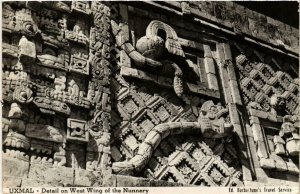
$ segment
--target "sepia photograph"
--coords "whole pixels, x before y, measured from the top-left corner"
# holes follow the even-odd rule
[[[169,193],[175,194],[194,193],[272,193],[297,194],[299,190],[300,111],[299,98],[299,1],[2,1],[2,58],[2,99],[2,188],[4,194],[23,193],[41,193],[142,194]]]

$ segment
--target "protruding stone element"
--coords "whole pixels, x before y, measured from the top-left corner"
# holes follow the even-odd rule
[[[71,9],[73,12],[74,10],[85,14],[90,14],[90,6],[89,2],[81,1],[75,1],[77,2],[72,2]]]
[[[69,67],[69,71],[79,73],[85,75],[89,75],[90,70],[90,66],[88,60],[88,55],[81,53],[73,53],[71,57],[71,63]]]
[[[156,35],[154,35],[150,37],[145,36],[141,38],[137,41],[136,47],[138,52],[140,52],[143,56],[156,60],[160,58],[163,53],[165,49],[164,40],[160,37]]]
[[[2,124],[1,122],[2,126],[2,132],[8,132],[9,130],[10,120],[6,118],[2,117]]]
[[[22,110],[21,109],[20,105],[19,105],[16,103],[12,103],[11,106],[11,108],[8,114],[8,118],[15,119],[19,119],[23,117],[23,115],[24,115]]]
[[[26,136],[43,140],[56,142],[61,143],[65,141],[66,136],[65,132],[61,129],[59,129],[49,125],[35,124],[27,124],[25,133],[26,135]]]
[[[72,119],[68,118],[67,123],[67,140],[73,140],[81,142],[88,142],[89,140],[89,133],[87,130],[86,125],[86,121],[76,119]]]
[[[226,114],[228,117],[229,111],[228,113],[228,108],[223,108],[220,104],[216,105],[211,101],[207,101],[202,105],[199,119],[198,119],[201,125],[201,129],[203,136],[210,138],[219,138],[223,136],[227,136],[231,134],[233,130],[233,126],[231,122],[226,121]]]
[[[12,131],[8,133],[3,143],[3,145],[15,148],[24,149],[26,150],[29,149],[30,145],[30,141],[29,138],[21,134],[14,132],[13,133]]]
[[[30,65],[28,64],[34,63],[34,62],[36,58],[36,47],[34,42],[30,41],[24,36],[21,37],[19,44],[19,59],[21,63]]]
[[[166,36],[165,45],[167,50],[172,54],[180,56],[185,57],[185,55],[183,51],[179,42],[177,34],[174,29],[170,26],[169,25],[157,20],[153,20],[148,26],[146,30],[146,35],[147,37],[151,37],[157,35],[158,35],[158,30],[162,30],[165,32]]]
[[[261,158],[260,161],[260,165],[262,168],[271,169],[275,168],[275,161],[273,159],[269,159]]]
[[[273,139],[275,146],[275,153],[279,155],[287,153],[286,152],[284,147],[285,141],[279,136],[274,136],[274,141]]]
[[[10,119],[9,124],[9,128],[14,130],[15,131],[21,132],[25,131],[26,126],[24,125],[26,125],[24,121],[20,119]]]
[[[33,102],[36,106],[40,108],[41,112],[48,114],[56,114],[56,113],[65,115],[69,115],[71,111],[68,105],[65,103],[58,100],[50,100],[49,98],[39,97],[35,97],[33,101]]]
[[[62,144],[54,144],[54,152],[55,150],[54,157],[54,164],[55,168],[57,166],[65,166],[66,164],[66,156],[65,145],[64,143]]]
[[[284,118],[284,122],[281,127],[279,134],[284,140],[285,138],[286,147],[286,151],[292,156],[297,156],[299,155],[300,147],[299,129],[299,125],[297,125],[299,122],[299,116],[297,115],[286,115]]]
[[[271,111],[276,114],[277,114],[277,111],[283,111],[285,107],[285,99],[281,96],[277,95],[273,95],[270,99],[270,103],[272,107],[272,110]]]
[[[299,154],[300,145],[299,140],[299,135],[298,137],[294,137],[297,135],[293,135],[293,137],[292,138],[287,140],[286,147],[287,152],[288,150],[289,155],[294,156],[298,156]]]
[[[180,5],[181,5],[182,13],[185,15],[190,15],[191,13],[191,9],[189,3],[190,2],[181,2]]]
[[[29,87],[25,85],[27,84],[23,84],[20,86],[15,88],[15,90],[13,95],[13,99],[18,102],[21,103],[27,104],[31,102],[33,99],[32,93],[33,94],[32,90],[28,88]]]

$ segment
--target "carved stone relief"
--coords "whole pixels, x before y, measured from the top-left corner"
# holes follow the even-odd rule
[[[263,60],[266,56],[255,50],[244,52],[244,47],[235,46],[235,60],[231,60],[231,49],[224,38],[201,26],[196,38],[184,35],[190,22],[182,26],[173,23],[163,15],[155,19],[151,17],[139,26],[135,21],[142,20],[138,14],[128,15],[131,7],[121,2],[76,1],[68,2],[46,2],[30,1],[26,2],[3,2],[3,49],[2,86],[3,106],[2,110],[3,156],[5,161],[17,161],[16,166],[26,166],[26,176],[4,175],[18,179],[23,185],[34,180],[38,186],[53,183],[45,178],[36,181],[38,173],[52,172],[66,175],[67,179],[53,186],[68,185],[70,180],[74,185],[91,186],[80,179],[82,174],[104,185],[116,175],[126,175],[176,183],[184,185],[215,186],[242,186],[245,167],[237,138],[247,136],[238,130],[242,116],[250,118],[250,126],[260,167],[264,169],[272,169],[294,175],[299,173],[298,163],[300,146],[299,131],[299,88],[299,80],[291,70],[281,69],[277,57],[272,57],[268,60]],[[195,12],[192,2],[179,2],[180,9],[185,19]],[[224,6],[216,6],[213,11],[219,19],[224,17]],[[238,102],[232,102],[227,97],[243,98],[244,108],[237,107]],[[219,45],[226,47],[223,56],[219,49]],[[229,94],[228,89],[235,86],[236,90]],[[243,126],[243,132],[248,133],[248,126]],[[231,68],[231,72],[224,76],[224,72]],[[237,81],[234,71],[237,70]],[[226,76],[233,76],[226,80]]]
[[[4,156],[17,158],[35,165],[45,165],[50,168],[64,166],[76,169],[86,169],[86,164],[91,158],[87,159],[86,152],[90,152],[94,157],[91,161],[100,165],[89,170],[106,172],[110,165],[110,149],[109,145],[110,129],[109,68],[110,39],[110,30],[109,7],[99,2],[94,2],[91,10],[91,2],[27,2],[22,5],[6,2],[4,6],[4,32],[7,39],[5,55],[6,61],[12,59],[10,63],[6,62],[4,67],[3,80],[4,107],[8,110],[3,114],[5,134],[3,142]],[[98,32],[103,32],[103,37],[97,37],[89,30],[95,27]],[[97,72],[100,67],[107,73],[98,72],[98,76],[93,76],[95,71]],[[105,23],[108,27],[105,32],[100,25]],[[74,17],[77,12],[84,15],[82,18]],[[91,12],[95,26],[90,26]],[[95,45],[103,44],[104,40],[106,45],[96,49]],[[98,64],[98,60],[104,61],[106,66]],[[93,141],[97,142],[93,146],[88,145]],[[103,112],[103,117],[96,112]]]

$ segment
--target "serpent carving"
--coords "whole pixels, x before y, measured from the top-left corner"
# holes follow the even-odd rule
[[[148,26],[146,30],[146,35],[142,37],[138,40],[136,44],[136,48],[132,45],[127,37],[126,32],[122,30],[116,22],[112,20],[111,23],[113,33],[116,38],[116,42],[119,47],[124,50],[127,55],[132,59],[137,66],[141,67],[148,66],[153,68],[160,67],[167,64],[171,64],[171,66],[175,71],[173,82],[173,87],[175,92],[178,97],[182,97],[183,93],[182,71],[180,67],[176,63],[168,61],[158,61],[162,56],[165,50],[174,55],[182,57],[186,57],[182,49],[176,33],[170,26],[160,21],[155,20],[151,22]],[[159,30],[163,30],[166,34],[166,41],[161,37],[157,35]]]
[[[187,134],[187,135],[196,134],[201,135],[207,138],[220,138],[225,137],[231,135],[233,130],[233,126],[230,122],[226,120],[226,115],[228,115],[228,109],[223,107],[219,105],[214,105],[213,101],[208,101],[203,104],[201,108],[201,112],[199,117],[198,122],[172,122],[160,124],[154,127],[147,135],[144,141],[140,145],[137,154],[133,158],[128,161],[118,162],[113,163],[112,168],[114,172],[118,174],[131,175],[135,174],[143,169],[150,159],[154,151],[158,146],[162,140],[170,135]]]

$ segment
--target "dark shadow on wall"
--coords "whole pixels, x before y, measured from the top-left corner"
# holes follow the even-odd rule
[[[299,3],[296,1],[251,1],[236,1],[234,2],[238,4],[265,15],[297,28],[299,28],[299,13],[298,11],[299,7]]]

